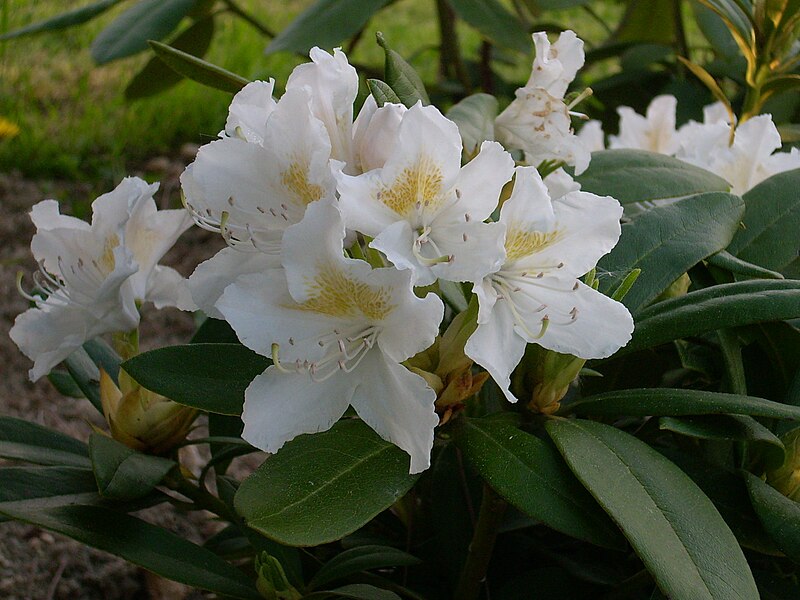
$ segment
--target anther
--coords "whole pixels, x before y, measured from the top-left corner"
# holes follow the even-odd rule
[[[466,222],[470,222],[471,218],[471,217],[469,213],[465,213],[464,217]]]
[[[462,240],[467,243],[468,237],[466,233],[463,233],[462,236]]]
[[[578,290],[579,286],[579,282],[576,281],[576,282],[572,289],[574,291]]]

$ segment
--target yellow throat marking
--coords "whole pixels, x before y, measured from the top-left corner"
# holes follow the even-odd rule
[[[322,186],[309,182],[308,177],[309,166],[307,160],[300,159],[292,162],[289,168],[281,174],[281,182],[287,189],[297,204],[304,207],[313,202],[322,198],[324,194],[324,190]]]
[[[412,213],[417,207],[423,208],[427,207],[434,208],[443,201],[442,188],[443,176],[439,167],[430,158],[422,155],[414,165],[405,168],[388,188],[384,188],[379,195],[380,201],[393,211],[402,216],[406,216]]]
[[[510,227],[507,233],[505,244],[507,258],[507,262],[511,262],[534,253],[540,251],[556,242],[560,236],[560,231],[554,230],[549,232],[531,231],[526,230],[516,227]]]
[[[314,312],[335,317],[356,317],[360,314],[370,320],[382,320],[395,308],[390,302],[390,290],[384,287],[374,286],[351,278],[333,263],[326,263],[319,266],[316,278],[307,280],[306,289],[311,297],[299,305],[299,310]]]
[[[109,274],[115,269],[115,260],[113,252],[116,247],[119,246],[120,242],[119,238],[116,234],[112,234],[105,241],[103,252],[98,261],[99,268],[104,274]]]

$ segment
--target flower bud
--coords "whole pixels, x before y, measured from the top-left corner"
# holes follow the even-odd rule
[[[767,472],[767,482],[773,487],[792,500],[800,502],[800,428],[795,428],[781,437],[786,453],[783,465],[776,469]]]
[[[184,440],[197,414],[196,409],[178,404],[141,386],[121,369],[119,377],[119,388],[105,371],[100,370],[100,396],[104,414],[113,438],[138,451],[153,454],[164,454]]]
[[[535,355],[535,362],[532,371],[532,393],[528,408],[536,413],[553,414],[559,410],[561,401],[568,391],[570,385],[577,377],[586,361],[573,355],[563,354],[533,345],[532,350]]]
[[[280,562],[274,557],[265,552],[260,553],[262,554],[256,556],[256,561],[255,565],[257,576],[256,587],[261,595],[268,600],[298,600],[303,596],[289,582]]]

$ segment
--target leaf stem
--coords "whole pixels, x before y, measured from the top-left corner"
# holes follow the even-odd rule
[[[233,0],[225,0],[225,3],[230,11],[241,18],[265,36],[271,38],[275,38],[275,33],[272,31],[257,19],[237,5]]]
[[[207,510],[232,523],[241,526],[241,519],[223,502],[218,498],[204,489],[193,484],[175,469],[163,479],[164,485],[173,490],[190,499],[196,508]]]
[[[507,504],[489,485],[485,484],[478,518],[465,562],[458,585],[453,597],[457,600],[477,600],[488,569],[498,530],[506,510]]]

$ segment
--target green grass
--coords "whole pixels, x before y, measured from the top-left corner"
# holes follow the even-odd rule
[[[10,140],[0,140],[0,172],[18,170],[28,177],[60,178],[96,182],[106,186],[154,155],[174,153],[184,142],[204,143],[212,139],[223,126],[230,95],[185,80],[167,93],[135,101],[126,101],[122,93],[129,80],[150,58],[150,52],[99,67],[94,66],[88,53],[92,38],[131,2],[126,2],[86,25],[54,33],[46,33],[0,43],[0,115],[20,125],[21,134]],[[375,32],[382,31],[391,45],[414,64],[426,81],[436,81],[438,33],[434,0],[401,0],[377,16],[369,25],[350,59],[381,68],[383,52],[374,41]],[[263,52],[268,40],[243,21],[226,14],[216,18],[217,29],[207,59],[251,79],[276,78],[280,89],[292,68],[303,59],[283,53],[267,56]],[[0,0],[0,31],[8,31],[83,4],[88,1],[66,3],[61,0]],[[287,25],[295,15],[311,4],[313,0],[290,0],[283,2],[242,0],[241,5],[277,32]],[[576,29],[583,38],[598,40],[604,38],[603,28],[579,9],[559,12],[557,20]],[[504,79],[524,82],[530,70],[530,57],[514,56],[515,62],[501,69]],[[477,31],[459,23],[458,33],[466,58],[476,57],[481,40]]]

